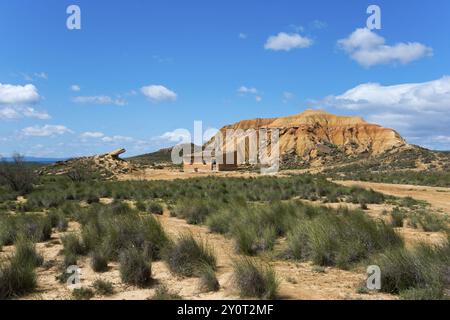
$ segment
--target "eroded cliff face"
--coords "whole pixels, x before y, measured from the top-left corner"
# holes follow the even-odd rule
[[[280,158],[285,162],[312,163],[323,164],[324,160],[332,162],[337,159],[354,158],[360,156],[376,156],[395,149],[407,146],[405,140],[394,130],[368,123],[359,117],[339,116],[318,110],[308,110],[302,113],[291,116],[278,118],[246,120],[224,127],[220,130],[224,138],[223,146],[228,150],[232,148],[226,144],[225,138],[229,129],[238,130],[229,137],[235,143],[241,143],[246,137],[245,129],[279,129]]]

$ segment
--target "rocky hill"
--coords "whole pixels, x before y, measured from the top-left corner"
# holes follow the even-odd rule
[[[83,174],[79,171],[87,171],[105,178],[113,177],[122,174],[129,173],[137,168],[136,166],[125,160],[118,157],[127,151],[124,149],[118,149],[107,153],[93,156],[76,158],[57,162],[55,164],[44,167],[40,173],[43,174]]]
[[[243,132],[248,129],[278,129],[280,134],[280,155],[282,164],[286,167],[304,167],[330,165],[360,159],[374,158],[388,154],[395,154],[418,148],[408,144],[395,130],[369,123],[359,117],[343,116],[338,116],[319,110],[308,110],[296,115],[285,117],[265,119],[257,119],[240,121],[234,124],[223,127],[220,131],[226,137],[228,129],[242,129],[233,133],[231,141],[240,143],[248,136]],[[231,150],[231,147],[226,145],[225,138],[223,147],[227,150]],[[208,143],[214,142],[214,138]]]

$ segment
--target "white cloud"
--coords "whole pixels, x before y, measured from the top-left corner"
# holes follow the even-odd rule
[[[34,126],[25,128],[21,130],[21,134],[25,136],[36,137],[48,137],[66,134],[67,133],[73,133],[73,131],[62,125],[45,125],[43,126]]]
[[[96,139],[97,138],[101,138],[105,136],[104,133],[100,132],[85,132],[81,134],[80,137],[83,138],[87,139],[92,138]]]
[[[241,40],[247,39],[248,35],[247,37],[247,34],[243,33],[239,33],[238,35],[239,39],[243,39]]]
[[[311,46],[313,41],[307,37],[302,36],[297,33],[293,33],[289,34],[287,33],[281,32],[275,36],[270,36],[265,44],[265,49],[269,50],[280,51],[289,51],[293,49],[300,48],[306,48]]]
[[[32,84],[28,84],[23,86],[19,85],[3,84],[0,83],[0,104],[18,105],[31,104],[37,103],[40,99],[40,96],[36,87]]]
[[[109,96],[101,95],[99,96],[78,96],[74,98],[73,99],[74,102],[79,103],[87,103],[103,105],[110,105],[123,106],[127,104],[127,102],[123,99],[115,99]]]
[[[71,85],[70,90],[74,92],[78,92],[82,89],[81,88],[79,85],[73,84],[75,85]]]
[[[417,42],[398,43],[394,45],[386,45],[384,38],[366,28],[359,28],[346,38],[338,41],[338,45],[350,55],[350,57],[364,67],[369,67],[380,64],[386,64],[395,63],[406,64],[419,59],[433,54],[433,49]]]
[[[40,78],[46,80],[48,79],[48,74],[44,72],[39,72],[41,73],[34,73],[34,76],[38,78]]]
[[[173,91],[161,85],[148,85],[150,86],[145,86],[141,88],[141,93],[145,96],[150,100],[154,102],[171,101],[175,101],[177,98],[177,94]]]
[[[286,103],[291,100],[294,99],[295,95],[293,93],[285,91],[284,93],[283,91],[283,102]]]
[[[106,136],[100,139],[104,142],[109,143],[118,143],[131,142],[135,140],[131,137],[116,135],[114,136]]]
[[[431,112],[450,112],[450,76],[443,76],[442,78],[428,82],[416,83],[409,83],[397,85],[385,86],[378,83],[367,83],[359,85],[337,96],[330,96],[320,102],[352,110],[373,109],[379,109],[381,108],[391,110]]]
[[[315,20],[311,23],[311,27],[315,29],[323,29],[327,28],[328,24],[326,22],[319,20]]]
[[[176,129],[176,130],[164,133],[164,134],[157,138],[171,142],[180,143],[190,143],[191,141],[191,135],[189,131],[185,129]]]
[[[257,94],[258,92],[258,90],[256,88],[252,87],[241,86],[237,91],[238,93],[243,94],[248,94],[246,93],[253,94]]]
[[[39,111],[38,111],[31,107],[23,107],[19,106],[17,107],[7,106],[9,107],[0,108],[0,119],[5,120],[9,120],[23,118],[25,117],[30,118],[34,118],[43,120],[50,119],[51,117],[47,112]]]
[[[450,136],[450,80],[450,76],[444,76],[440,79],[419,83],[410,83],[386,86],[376,83],[368,83],[359,85],[339,95],[327,97],[321,100],[310,102],[316,105],[355,111],[372,123],[376,123],[397,130],[410,142],[437,149],[449,149],[449,145],[442,137]]]
[[[256,96],[255,98],[256,102],[261,102],[262,101],[262,97],[260,96]]]

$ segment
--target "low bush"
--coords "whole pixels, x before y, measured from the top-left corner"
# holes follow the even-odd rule
[[[114,292],[114,288],[112,283],[108,281],[100,280],[102,279],[98,279],[94,281],[93,286],[97,294],[101,295],[106,296],[112,295]]]
[[[404,226],[405,213],[400,210],[401,209],[395,208],[394,208],[391,213],[390,215],[391,219],[391,223],[392,227],[396,228],[400,228]]]
[[[146,207],[146,211],[153,214],[162,215],[164,210],[162,205],[156,202],[149,202]]]
[[[182,300],[181,296],[180,296],[169,291],[169,290],[166,285],[161,285],[156,288],[154,296],[153,295],[152,300]]]
[[[41,255],[37,253],[34,243],[24,238],[19,238],[15,244],[15,251],[14,260],[17,264],[22,265],[30,265],[34,267],[42,266],[44,259]]]
[[[215,205],[208,201],[191,199],[181,199],[177,204],[174,209],[174,211],[177,217],[185,219],[190,224],[200,224],[204,223],[207,217],[216,210]]]
[[[151,262],[147,260],[145,256],[142,252],[135,248],[131,247],[122,251],[119,256],[120,270],[121,279],[125,283],[142,287],[149,285],[152,279],[151,276]]]
[[[233,280],[240,293],[241,297],[247,297],[251,298],[253,297],[267,299],[272,299],[276,298],[279,286],[279,282],[274,271],[271,267],[262,265],[249,258],[244,258],[235,261],[233,265]]]
[[[37,276],[35,270],[36,260],[28,254],[23,255],[24,254],[15,255],[0,262],[0,299],[8,299],[20,296],[34,291],[37,285]]]
[[[81,241],[78,235],[72,233],[70,234],[64,235],[61,239],[64,248],[63,250],[65,255],[72,255],[76,256],[79,255],[83,255],[87,252]]]
[[[96,272],[106,272],[108,269],[108,261],[107,257],[102,251],[98,249],[90,253],[90,264],[92,269]]]
[[[382,291],[396,294],[400,293],[404,297],[409,299],[423,297],[429,297],[444,298],[444,290],[446,286],[450,285],[450,280],[448,276],[448,266],[450,262],[450,246],[448,242],[444,245],[440,246],[434,246],[423,244],[419,245],[410,251],[403,248],[398,248],[389,250],[381,254],[375,258],[373,263],[379,266],[382,271],[381,275]]]
[[[220,289],[220,285],[215,273],[215,270],[209,266],[204,266],[201,271],[200,274],[200,290],[204,292],[218,291]]]
[[[24,157],[18,154],[13,154],[13,161],[0,160],[0,184],[8,186],[10,189],[23,195],[33,190],[33,186],[37,179],[32,167],[24,161]]]
[[[73,289],[72,294],[72,299],[75,300],[89,300],[93,298],[94,296],[95,295],[93,290],[89,288],[87,288],[81,287],[83,288],[79,288]]]
[[[303,260],[311,260],[316,264],[323,266],[337,266],[344,269],[348,268],[352,264],[360,261],[370,256],[371,254],[376,253],[391,247],[403,246],[402,239],[396,234],[392,227],[387,225],[382,221],[375,221],[368,217],[364,213],[345,209],[341,209],[334,213],[322,214],[310,220],[305,220],[294,229],[288,236],[288,243],[290,254],[295,258]]]
[[[203,268],[207,266],[215,270],[216,268],[216,257],[211,247],[205,241],[197,241],[190,233],[179,236],[176,242],[170,245],[167,249],[164,255],[165,260],[170,269],[173,273],[188,277],[193,276],[199,276]]]

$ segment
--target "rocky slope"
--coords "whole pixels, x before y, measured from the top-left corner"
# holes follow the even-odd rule
[[[339,116],[318,110],[309,110],[293,116],[265,119],[244,120],[224,127],[220,130],[224,137],[228,136],[226,131],[230,129],[236,130],[241,129],[230,136],[235,142],[240,143],[248,136],[242,131],[249,129],[279,129],[280,135],[280,157],[284,165],[320,165],[357,158],[378,156],[390,152],[412,148],[395,130],[386,128],[375,124],[370,124],[359,117]],[[223,147],[227,150],[231,150],[231,147],[226,145],[225,138]]]
[[[103,177],[108,178],[121,174],[129,173],[136,169],[134,165],[125,160],[121,159],[119,156],[127,151],[124,149],[118,149],[111,152],[104,154],[87,157],[78,158],[57,162],[54,164],[46,167],[39,173],[44,174],[70,174],[77,175],[84,174],[79,171],[88,171],[94,174],[97,174]]]

